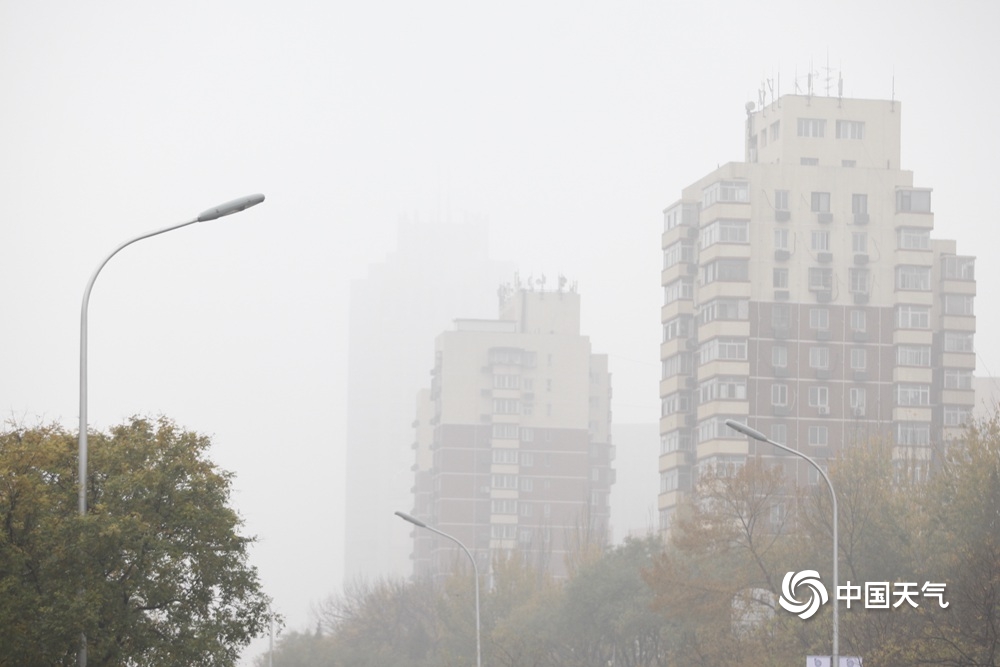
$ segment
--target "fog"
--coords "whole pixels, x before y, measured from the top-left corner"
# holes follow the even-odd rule
[[[347,541],[344,476],[379,487],[400,481],[385,469],[346,469],[351,291],[396,254],[400,222],[485,226],[487,258],[522,273],[564,274],[579,283],[583,328],[595,351],[610,354],[616,424],[650,424],[658,418],[661,211],[691,182],[722,163],[743,159],[744,107],[766,78],[780,79],[781,93],[792,93],[812,73],[816,93],[832,92],[843,75],[845,96],[902,100],[903,168],[914,171],[914,186],[934,188],[935,238],[957,239],[959,254],[978,255],[977,375],[997,373],[1000,324],[991,291],[1000,270],[988,257],[995,235],[988,203],[1000,144],[991,78],[1000,5],[988,2],[801,3],[683,2],[640,3],[284,2],[12,2],[0,2],[0,304],[0,410],[15,420],[76,423],[80,300],[87,279],[103,257],[128,237],[190,218],[212,205],[257,191],[268,196],[264,204],[234,216],[189,227],[129,247],[107,265],[95,287],[90,306],[90,424],[104,429],[136,413],[167,415],[186,427],[214,437],[213,459],[236,474],[234,503],[259,541],[252,553],[263,582],[291,630],[310,626],[310,605],[340,589]],[[443,316],[430,293],[405,312],[422,331]],[[619,449],[616,466],[639,477],[656,452]],[[397,350],[429,357],[425,342],[400,337]],[[614,519],[622,530],[650,524],[634,511]],[[497,303],[489,300],[453,317],[490,316]],[[388,515],[381,530],[407,534],[407,526]],[[629,496],[622,508],[655,504]],[[255,643],[246,659],[266,648],[266,641]]]

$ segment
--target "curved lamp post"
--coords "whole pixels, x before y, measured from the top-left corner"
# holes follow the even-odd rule
[[[832,667],[837,667],[839,663],[839,606],[836,598],[838,585],[838,556],[839,552],[838,533],[838,514],[836,493],[828,475],[814,459],[803,453],[768,438],[760,432],[742,423],[728,418],[724,423],[734,430],[756,440],[767,443],[804,459],[815,468],[824,480],[830,491],[832,503],[833,557],[832,567],[833,571],[833,616],[832,656],[831,663]]]
[[[87,320],[89,300],[93,286],[102,269],[113,256],[126,247],[138,241],[155,236],[199,222],[212,220],[239,212],[263,202],[265,198],[263,194],[254,194],[224,203],[203,212],[193,219],[139,235],[126,241],[118,246],[104,258],[92,275],[86,286],[83,296],[81,312],[80,343],[80,392],[78,447],[79,451],[78,472],[78,507],[80,516],[85,516],[87,509],[87,339]],[[86,639],[83,635],[78,660],[80,667],[87,667]]]
[[[479,579],[478,568],[474,557],[464,544],[454,537],[437,529],[410,515],[399,510],[394,513],[401,518],[421,528],[423,528],[442,536],[454,542],[466,553],[473,565],[475,580],[476,644],[476,663],[477,667],[481,667],[480,623]]]

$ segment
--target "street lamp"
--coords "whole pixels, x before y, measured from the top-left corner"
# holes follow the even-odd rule
[[[476,646],[476,663],[477,667],[481,667],[480,623],[479,579],[478,568],[474,557],[465,545],[456,538],[435,528],[408,514],[397,510],[395,514],[401,518],[421,528],[423,528],[442,536],[456,543],[466,554],[472,563],[475,577]]]
[[[753,439],[764,442],[804,459],[815,468],[825,481],[830,491],[832,503],[833,555],[833,625],[832,648],[833,653],[831,661],[832,667],[837,667],[839,663],[839,606],[837,602],[839,545],[838,540],[838,514],[836,493],[828,475],[814,459],[803,453],[764,436],[761,432],[733,419],[726,419],[725,424],[731,428]]]
[[[89,300],[93,286],[100,272],[110,259],[124,248],[138,241],[155,236],[199,222],[209,221],[239,212],[263,202],[265,198],[263,194],[254,194],[230,201],[202,212],[196,218],[137,236],[126,241],[115,248],[98,266],[87,283],[83,296],[81,312],[80,343],[80,360],[79,423],[78,446],[79,453],[78,468],[78,507],[80,516],[85,516],[87,509],[87,349],[87,320]],[[78,662],[81,667],[87,667],[86,638],[82,636]]]

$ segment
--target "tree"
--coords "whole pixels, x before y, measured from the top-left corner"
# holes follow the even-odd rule
[[[242,648],[269,626],[269,601],[262,591],[256,570],[248,562],[248,547],[254,540],[240,534],[242,521],[229,504],[232,475],[208,460],[209,438],[183,430],[167,418],[152,420],[136,417],[106,433],[90,435],[87,515],[80,517],[77,510],[76,437],[55,424],[30,429],[15,425],[0,435],[0,665],[74,665],[81,632],[87,637],[89,665],[234,665]]]
[[[650,567],[662,547],[658,537],[648,537],[644,539],[627,538],[623,544],[607,551],[602,557],[582,566],[573,578],[566,582],[563,603],[560,613],[560,635],[566,638],[566,648],[572,649],[562,663],[566,665],[587,664],[599,665],[612,664],[624,667],[659,667],[666,664],[667,625],[661,615],[652,610],[653,592],[643,579],[643,571]]]

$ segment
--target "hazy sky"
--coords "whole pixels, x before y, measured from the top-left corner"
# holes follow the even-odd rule
[[[192,217],[210,206],[249,193],[264,192],[267,202],[238,216],[187,228],[129,247],[106,267],[95,288],[90,311],[90,421],[103,429],[136,413],[162,413],[214,438],[214,460],[236,473],[234,502],[260,541],[253,554],[266,586],[294,630],[309,625],[309,605],[340,588],[343,550],[342,492],[349,284],[392,250],[398,219],[490,220],[492,255],[532,272],[563,273],[579,283],[584,308],[582,329],[611,360],[617,422],[655,421],[658,411],[661,211],[689,184],[722,163],[742,159],[744,107],[766,77],[779,77],[783,94],[813,69],[819,95],[843,73],[845,96],[902,101],[903,168],[914,171],[914,185],[934,188],[935,237],[958,239],[958,253],[978,255],[977,373],[1000,372],[1000,320],[994,290],[1000,269],[987,250],[998,239],[992,207],[999,147],[995,79],[1000,2],[972,2],[553,2],[113,1],[0,0],[0,411],[16,419],[76,422],[80,298],[87,279],[105,254],[132,235]]]

